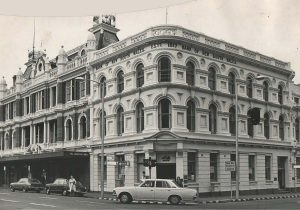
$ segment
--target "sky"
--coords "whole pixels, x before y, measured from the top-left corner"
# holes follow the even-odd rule
[[[140,32],[150,27],[166,23],[166,4],[168,6],[167,24],[178,25],[207,35],[215,38],[224,40],[228,42],[286,62],[291,62],[291,67],[295,71],[296,75],[294,79],[295,83],[300,83],[300,1],[296,0],[256,0],[179,0],[173,1],[165,0],[161,0],[162,4],[157,3],[160,1],[152,0],[153,4],[149,4],[150,0],[138,0],[138,6],[127,8],[120,6],[111,11],[105,11],[100,9],[98,14],[91,12],[89,17],[85,9],[83,14],[77,11],[78,17],[74,17],[75,14],[71,13],[72,17],[42,17],[40,16],[35,18],[35,45],[37,49],[46,49],[47,55],[50,59],[55,57],[63,44],[66,51],[86,42],[88,34],[88,29],[93,26],[92,15],[98,15],[110,13],[116,15],[116,27],[120,29],[118,36],[120,40]],[[5,76],[8,86],[12,86],[12,76],[17,73],[19,68],[24,72],[25,68],[24,64],[28,58],[28,50],[32,50],[33,40],[33,15],[41,15],[33,11],[25,14],[11,13],[0,15],[0,77]],[[45,14],[49,16],[49,9],[46,8]],[[88,7],[95,8],[93,5],[87,5]]]

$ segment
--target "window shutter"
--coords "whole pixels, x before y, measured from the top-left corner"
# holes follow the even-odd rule
[[[90,74],[88,71],[86,74],[86,95],[90,95]]]

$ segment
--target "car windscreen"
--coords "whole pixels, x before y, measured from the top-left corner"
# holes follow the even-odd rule
[[[169,183],[171,186],[171,188],[181,188],[181,186],[179,186],[176,182],[172,180],[172,181],[169,182]]]
[[[39,185],[40,181],[36,179],[30,179],[29,182],[32,183],[33,183],[37,184],[38,183]]]

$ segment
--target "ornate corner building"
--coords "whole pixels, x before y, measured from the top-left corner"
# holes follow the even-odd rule
[[[225,171],[225,161],[235,161],[236,113],[238,117],[240,162],[240,190],[244,193],[271,192],[279,190],[300,187],[300,172],[292,166],[300,165],[299,142],[299,108],[300,86],[293,83],[294,72],[288,63],[249,50],[178,26],[168,25],[156,26],[120,41],[117,36],[118,29],[107,21],[100,23],[97,18],[88,36],[87,42],[67,52],[62,47],[56,58],[50,60],[42,50],[29,52],[25,72],[20,71],[13,79],[13,87],[8,89],[4,77],[0,82],[0,185],[6,185],[20,178],[30,176],[40,178],[43,169],[47,170],[49,182],[59,177],[68,177],[72,175],[93,191],[100,191],[100,182],[101,132],[105,134],[105,163],[104,170],[105,190],[110,191],[116,186],[133,185],[141,180],[143,173],[149,177],[149,169],[143,166],[143,158],[157,159],[157,166],[151,169],[151,178],[183,178],[186,186],[197,189],[201,193],[211,193],[224,194],[229,193],[231,181],[235,189],[235,172]],[[261,119],[259,125],[252,125],[249,115],[253,107],[260,107]],[[235,94],[238,94],[238,110],[235,109]],[[104,116],[104,131],[100,120],[103,112]],[[104,91],[100,92],[100,84],[104,84]],[[257,80],[258,75],[264,76],[264,80]],[[100,109],[104,102],[104,112]]]

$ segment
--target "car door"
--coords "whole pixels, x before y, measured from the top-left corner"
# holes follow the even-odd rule
[[[155,200],[158,201],[167,201],[170,195],[172,195],[172,189],[168,183],[167,181],[156,181],[156,185],[154,191]]]
[[[137,187],[136,188],[136,194],[135,199],[138,200],[154,200],[154,195],[155,181],[150,180],[146,180],[143,184]]]

